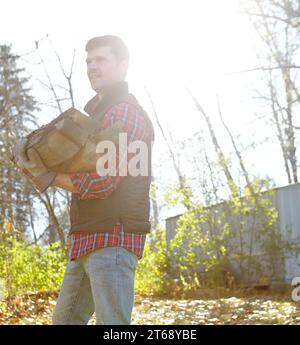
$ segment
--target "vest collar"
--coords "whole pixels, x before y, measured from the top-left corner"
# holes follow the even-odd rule
[[[101,99],[99,99],[98,95],[94,96],[86,105],[84,109],[86,113],[94,117],[98,114],[100,110],[107,107],[119,98],[124,95],[128,95],[128,83],[124,81],[122,81],[109,85],[105,86],[103,90]]]

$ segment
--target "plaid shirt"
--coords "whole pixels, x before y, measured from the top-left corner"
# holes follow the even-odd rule
[[[97,249],[105,247],[120,246],[134,253],[140,259],[142,258],[146,237],[146,235],[141,233],[125,233],[121,223],[117,223],[109,232],[89,233],[84,232],[71,234],[70,239],[70,261],[88,254]],[[146,122],[133,105],[125,102],[122,102],[112,107],[102,118],[101,130],[107,128],[118,121],[122,121],[123,125],[123,132],[127,132],[127,142],[128,146],[132,142],[138,140],[147,141],[149,134]],[[104,199],[110,196],[118,187],[121,178],[118,173],[114,176],[107,175],[105,176],[99,176],[96,171],[89,173],[78,173],[70,174],[71,180],[77,192],[77,196],[83,200],[94,199],[99,198]],[[119,156],[117,151],[117,169],[130,160],[133,154],[127,153],[127,148],[121,152],[125,152],[124,157]]]

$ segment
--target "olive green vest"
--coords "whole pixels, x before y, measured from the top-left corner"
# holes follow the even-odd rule
[[[123,224],[123,228],[125,232],[140,233],[149,233],[151,226],[149,221],[150,205],[149,192],[151,180],[151,148],[154,138],[154,133],[152,124],[149,118],[134,96],[128,93],[128,86],[126,82],[122,82],[110,86],[100,103],[98,105],[96,96],[86,105],[85,110],[89,115],[101,122],[104,114],[113,106],[121,102],[126,102],[135,106],[139,112],[139,114],[145,118],[149,132],[149,141],[146,143],[148,147],[148,176],[122,176],[121,181],[117,188],[108,198],[104,199],[81,200],[75,193],[72,193],[72,197],[70,214],[71,226],[70,233],[81,232],[108,232],[119,222]]]

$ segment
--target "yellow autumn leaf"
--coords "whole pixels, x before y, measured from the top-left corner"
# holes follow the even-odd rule
[[[6,224],[6,227],[8,231],[11,231],[13,226],[11,222],[10,222]]]

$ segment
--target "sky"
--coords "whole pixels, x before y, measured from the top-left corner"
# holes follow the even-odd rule
[[[12,44],[13,51],[23,56],[23,63],[35,76],[44,74],[40,68],[28,63],[37,60],[33,54],[23,55],[33,50],[37,41],[48,35],[59,53],[65,66],[70,66],[73,48],[76,48],[76,55],[74,81],[74,90],[78,108],[82,109],[87,101],[93,94],[85,74],[85,55],[84,48],[87,40],[95,36],[109,34],[119,35],[129,47],[131,59],[127,79],[131,91],[136,95],[140,102],[151,115],[152,109],[144,87],[150,91],[163,126],[168,127],[174,138],[178,140],[188,138],[203,125],[186,89],[187,88],[196,96],[210,116],[221,142],[227,152],[233,150],[219,122],[216,104],[216,97],[218,93],[224,118],[235,135],[243,138],[245,146],[255,137],[259,140],[268,134],[268,129],[256,124],[251,93],[259,83],[257,75],[236,72],[255,68],[255,50],[259,44],[251,26],[244,15],[240,13],[237,0],[183,0],[139,0],[79,1],[55,0],[33,1],[1,0],[0,43]],[[275,141],[249,154],[250,169],[263,174],[271,171],[272,177],[278,186],[286,184],[284,170],[272,168],[281,164],[279,147]],[[45,39],[39,44],[44,57],[54,75],[60,73],[54,56]],[[160,158],[160,149],[164,144],[161,136],[157,134],[154,149],[154,155]],[[40,85],[35,84],[35,93],[43,98],[44,94]],[[46,123],[53,114],[40,114],[42,123]],[[278,161],[269,159],[270,150],[277,152]],[[173,174],[171,166],[168,173]]]
[[[86,41],[93,36],[111,33],[121,36],[130,49],[131,59],[128,78],[134,87],[146,84],[151,91],[161,94],[165,93],[166,86],[174,92],[186,85],[203,92],[212,89],[222,89],[228,81],[225,74],[248,68],[251,63],[248,52],[251,46],[248,24],[243,16],[238,15],[238,2],[234,0],[202,1],[168,1],[147,0],[131,1],[93,1],[89,0],[83,1],[19,1],[2,1],[1,8],[4,15],[0,22],[0,41],[12,44],[14,50],[21,54],[31,51],[34,47],[34,43],[48,34],[66,64],[70,63],[72,48],[77,48],[78,60],[77,69],[85,78],[84,49]],[[89,90],[86,78],[81,89],[77,91],[81,103]],[[27,60],[33,56],[26,56]]]

